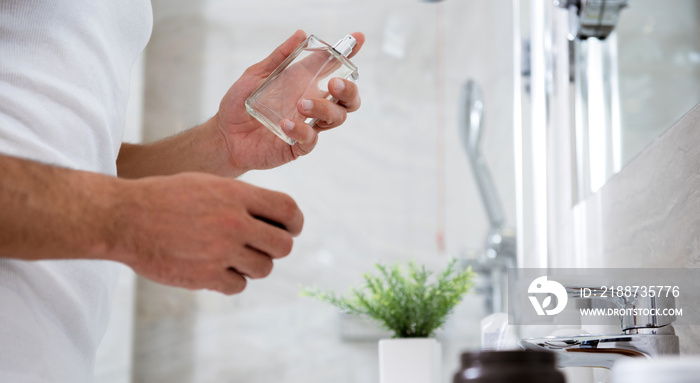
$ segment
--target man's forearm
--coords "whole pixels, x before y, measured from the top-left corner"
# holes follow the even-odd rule
[[[185,172],[201,172],[224,176],[239,176],[232,169],[229,158],[225,138],[221,132],[215,126],[212,119],[199,126],[176,135],[151,144],[139,145],[126,143],[122,145],[117,161],[118,175],[123,178],[138,178],[156,175],[170,175]]]
[[[115,244],[110,242],[118,225],[120,208],[115,206],[116,178],[96,173],[72,170],[7,156],[0,155],[0,257],[16,258],[29,260],[82,258],[105,259]]]

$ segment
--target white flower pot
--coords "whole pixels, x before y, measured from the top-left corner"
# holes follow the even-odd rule
[[[403,339],[388,339],[379,341],[379,365],[380,383],[440,383],[441,375],[441,349],[440,344],[435,338],[407,338]]]

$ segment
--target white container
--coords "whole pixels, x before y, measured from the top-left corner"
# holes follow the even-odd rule
[[[406,338],[404,339],[388,339],[379,341],[379,365],[380,383],[441,383],[441,345],[435,338]]]
[[[625,359],[620,361],[615,364],[612,370],[614,383],[693,383],[700,382],[700,357],[664,357],[658,359],[636,358]]]

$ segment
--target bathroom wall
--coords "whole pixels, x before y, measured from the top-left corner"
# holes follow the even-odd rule
[[[437,4],[408,0],[383,0],[219,1],[154,0],[154,33],[145,54],[143,118],[143,140],[154,140],[200,124],[216,112],[221,96],[248,66],[260,60],[298,28],[332,43],[351,31],[364,31],[368,43],[353,61],[359,66],[363,105],[341,128],[322,134],[315,152],[281,168],[245,174],[241,180],[291,194],[305,213],[305,227],[290,256],[277,262],[271,277],[250,283],[245,293],[230,298],[209,292],[192,292],[153,285],[125,270],[114,308],[114,319],[100,350],[96,371],[96,382],[328,382],[378,382],[376,339],[362,340],[357,331],[331,307],[297,296],[301,287],[315,285],[343,292],[360,281],[361,274],[370,270],[375,262],[391,263],[411,259],[439,268],[450,257],[475,255],[482,249],[488,226],[457,131],[458,93],[465,80],[472,77],[483,86],[485,109],[483,153],[491,168],[510,224],[515,222],[512,88],[512,12],[510,2],[447,0]],[[467,297],[440,335],[444,342],[445,382],[450,380],[461,350],[477,348],[479,320],[483,313],[480,296]]]

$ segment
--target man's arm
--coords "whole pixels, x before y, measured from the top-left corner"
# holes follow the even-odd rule
[[[304,219],[292,199],[284,194],[255,187],[236,180],[194,173],[185,173],[167,177],[150,177],[139,180],[127,180],[94,173],[61,168],[7,156],[0,155],[0,257],[29,260],[52,259],[100,259],[118,261],[126,264],[145,277],[161,283],[188,288],[205,288],[230,293],[240,292],[246,285],[245,277],[258,278],[266,276],[272,270],[272,259],[286,256],[291,250],[293,237],[300,232]],[[277,222],[282,228],[264,222]]]
[[[31,260],[46,259],[91,258],[108,258],[108,254],[116,247],[111,234],[116,228],[110,227],[121,219],[113,214],[119,214],[116,183],[114,178],[99,174],[71,170],[7,156],[0,155],[0,240],[0,256]]]
[[[225,176],[236,177],[243,173],[233,168],[229,159],[225,137],[214,125],[213,118],[204,124],[171,137],[149,144],[142,145],[124,143],[121,147],[117,160],[118,177],[134,179],[154,175],[170,175],[185,172],[201,172]]]

